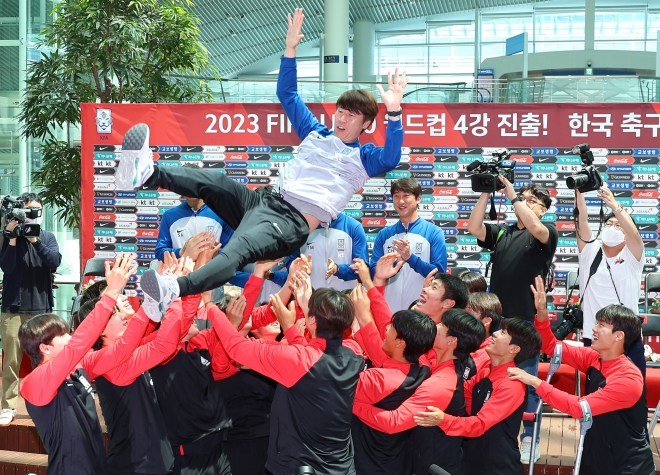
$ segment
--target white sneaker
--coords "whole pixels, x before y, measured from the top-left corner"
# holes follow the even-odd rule
[[[2,409],[0,412],[0,426],[4,426],[8,425],[14,420],[16,413],[16,409],[10,409],[6,408],[8,409]]]
[[[523,438],[521,445],[520,451],[521,457],[521,462],[524,463],[529,464],[531,448],[532,436],[528,436]],[[536,444],[535,451],[534,460],[535,464],[540,458],[540,453],[539,444]]]
[[[162,276],[153,270],[149,270],[140,277],[140,285],[144,295],[144,300],[142,305],[148,317],[155,322],[160,322],[166,310],[179,295],[179,287],[177,283],[177,277],[173,275],[166,275]]]
[[[132,191],[138,187],[142,186],[152,174],[154,165],[153,160],[153,153],[149,146],[149,127],[145,124],[141,123],[135,125],[129,129],[123,138],[121,156],[115,177],[116,187],[117,190]]]

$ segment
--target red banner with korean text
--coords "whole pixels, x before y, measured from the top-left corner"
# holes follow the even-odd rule
[[[571,146],[586,142],[591,145],[597,168],[623,206],[632,214],[646,243],[645,272],[657,271],[660,103],[575,104],[468,104],[404,104],[401,118],[405,132],[401,164],[386,175],[371,178],[348,205],[344,213],[362,222],[370,245],[381,228],[398,221],[389,196],[390,181],[409,176],[419,180],[424,192],[419,215],[440,225],[446,236],[449,264],[483,271],[490,257],[466,231],[467,221],[479,194],[472,191],[466,166],[476,160],[490,159],[493,152],[507,149],[515,160],[516,187],[533,181],[549,188],[555,202],[543,220],[556,223],[560,238],[555,260],[557,285],[553,305],[563,308],[566,297],[562,284],[567,272],[577,268],[577,249],[573,221],[573,192],[566,187],[565,178],[582,168],[581,158],[570,153]],[[82,104],[82,233],[83,261],[93,256],[111,258],[118,252],[135,252],[143,270],[154,255],[159,218],[166,209],[178,205],[179,196],[164,190],[115,191],[114,174],[120,155],[123,134],[133,125],[142,121],[151,127],[150,145],[160,166],[179,166],[186,161],[223,173],[252,188],[276,183],[279,169],[296,156],[300,141],[279,104]],[[376,121],[359,139],[363,143],[385,144],[386,110],[382,107]],[[320,122],[332,127],[335,104],[308,104]],[[501,220],[516,220],[509,202],[498,195],[497,205]],[[600,202],[593,193],[586,195],[592,223],[597,226]],[[137,279],[129,285],[129,294],[140,295]]]

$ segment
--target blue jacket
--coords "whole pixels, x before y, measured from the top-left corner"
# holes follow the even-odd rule
[[[447,254],[444,235],[441,229],[431,222],[418,218],[417,220],[409,224],[407,230],[400,221],[393,225],[383,228],[376,237],[373,248],[370,265],[372,275],[374,274],[377,262],[386,253],[393,252],[392,243],[393,239],[405,239],[410,242],[411,256],[396,275],[388,280],[385,289],[385,296],[393,312],[407,308],[414,301],[419,297],[426,275],[435,268],[440,272],[445,273],[447,266]]]
[[[31,310],[51,311],[53,307],[53,301],[51,271],[58,268],[62,257],[55,236],[50,232],[41,230],[38,242],[33,244],[21,237],[17,238],[16,246],[9,246],[9,239],[4,239],[2,251],[0,251],[0,268],[4,271],[2,295],[2,312],[6,312],[10,306],[21,306],[21,292],[27,260],[31,261],[30,268],[31,276],[35,290],[46,297],[48,308]]]
[[[287,266],[302,253],[313,256],[313,261],[311,279],[313,288],[327,287],[342,290],[354,287],[358,277],[355,271],[350,268],[354,258],[360,258],[368,263],[368,249],[364,229],[358,221],[344,214],[339,214],[337,218],[331,222],[327,230],[320,225],[309,237],[306,244],[300,250],[287,258]],[[329,278],[325,278],[328,257],[332,259],[338,266],[338,272]]]
[[[174,252],[176,256],[180,258],[180,251],[186,241],[199,232],[210,231],[215,233],[216,237],[223,247],[228,243],[235,231],[228,225],[205,204],[195,212],[184,200],[179,206],[167,210],[161,218],[155,253],[157,259],[163,261],[164,252]],[[229,282],[234,285],[243,287],[250,275],[239,271]]]

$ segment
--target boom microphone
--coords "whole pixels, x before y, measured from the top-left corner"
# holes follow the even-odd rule
[[[429,467],[429,475],[450,475],[448,472],[438,466],[434,464]]]
[[[466,170],[470,172],[474,170],[480,166],[482,161],[476,160],[466,167]]]

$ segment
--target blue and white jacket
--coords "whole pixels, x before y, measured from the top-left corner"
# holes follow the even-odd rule
[[[282,57],[278,78],[277,95],[296,133],[302,141],[297,157],[287,163],[281,171],[276,188],[284,197],[300,211],[308,213],[326,223],[336,219],[354,194],[360,189],[369,178],[392,170],[399,164],[403,139],[403,128],[400,120],[389,121],[386,134],[385,147],[378,147],[371,143],[361,145],[359,140],[352,143],[345,144],[335,136],[333,132],[318,121],[301,99],[297,91],[297,71],[295,58]]]
[[[370,265],[372,276],[375,272],[377,262],[384,254],[393,252],[392,240],[397,239],[406,239],[410,242],[411,256],[396,275],[387,281],[385,289],[385,296],[392,312],[407,309],[412,302],[419,298],[425,277],[432,269],[437,268],[439,272],[445,273],[447,266],[447,255],[444,234],[442,230],[431,222],[419,218],[405,227],[400,221],[393,225],[383,228],[376,237],[373,248]]]
[[[368,250],[365,233],[361,224],[354,219],[343,214],[339,214],[337,218],[331,222],[329,228],[318,227],[309,237],[306,244],[296,253],[287,258],[287,265],[301,254],[312,255],[312,268],[311,281],[314,289],[325,287],[339,290],[343,290],[355,287],[355,282],[358,278],[356,272],[350,268],[354,258],[360,258],[368,262]],[[328,258],[332,259],[338,266],[338,273],[325,279]]]
[[[228,243],[233,234],[234,230],[228,225],[205,204],[195,212],[184,200],[180,205],[166,211],[161,218],[158,237],[155,252],[156,258],[162,262],[165,251],[174,252],[176,256],[180,258],[180,251],[186,241],[199,232],[209,231],[214,233],[223,247]],[[229,281],[231,284],[243,287],[249,277],[249,273],[237,272],[236,276]]]

